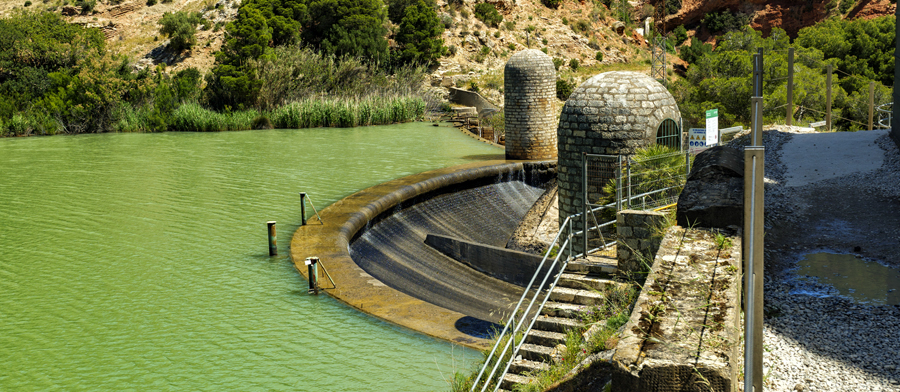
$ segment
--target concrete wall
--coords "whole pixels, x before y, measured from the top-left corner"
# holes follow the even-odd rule
[[[668,230],[654,259],[653,265],[619,341],[612,362],[616,366],[612,379],[613,390],[623,392],[647,392],[700,391],[729,392],[739,390],[737,381],[741,330],[740,321],[741,291],[741,245],[739,237],[729,237],[730,246],[717,247],[716,232],[683,228],[676,226]]]
[[[474,107],[478,110],[479,115],[483,114],[484,110],[495,111],[501,110],[495,105],[483,97],[478,93],[466,90],[451,87],[449,90],[449,102],[456,103],[462,105]]]
[[[440,235],[428,234],[425,241],[426,244],[446,255],[471,267],[476,270],[498,279],[520,286],[526,286],[534,275],[543,258],[537,255],[478,243]],[[547,266],[542,270],[547,272]],[[541,276],[546,275],[544,271]]]
[[[527,49],[514,54],[506,64],[504,74],[504,86],[505,142],[507,159],[551,159],[557,157],[557,136],[556,131],[557,115],[553,104],[556,99],[556,71],[551,58],[547,54],[535,49]]]
[[[627,277],[638,272],[646,272],[652,259],[659,249],[662,236],[656,232],[665,220],[665,213],[652,211],[622,210],[617,215],[617,247],[618,273]]]

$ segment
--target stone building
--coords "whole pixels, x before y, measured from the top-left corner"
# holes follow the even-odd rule
[[[592,77],[576,88],[563,107],[557,131],[558,146],[559,200],[560,223],[569,216],[582,211],[584,201],[582,172],[584,153],[615,156],[632,154],[638,148],[658,143],[680,148],[682,144],[680,127],[681,116],[675,100],[663,85],[646,74],[632,72],[607,72]],[[614,177],[614,167],[605,171],[607,178],[592,178],[588,186],[588,199],[599,198],[600,189],[605,182]],[[583,225],[579,219],[575,226],[579,228]],[[613,158],[602,158],[609,161]]]
[[[540,50],[528,49],[514,54],[506,64],[504,82],[505,140],[506,158],[527,160],[554,159],[557,155],[557,117],[553,105],[556,98],[556,72],[551,58]]]

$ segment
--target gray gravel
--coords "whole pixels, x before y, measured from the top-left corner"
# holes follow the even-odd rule
[[[884,164],[873,172],[859,173],[795,188],[783,186],[787,170],[781,162],[781,146],[792,138],[797,129],[780,128],[763,133],[766,149],[766,256],[764,356],[765,389],[773,391],[900,391],[900,305],[876,306],[856,303],[837,295],[833,288],[793,279],[793,272],[800,255],[816,250],[850,253],[896,268],[900,263],[900,229],[887,218],[887,224],[859,230],[860,221],[843,221],[841,215],[864,209],[869,202],[895,216],[900,213],[900,154],[895,144],[886,136],[877,139],[876,143],[884,154]],[[841,211],[833,205],[823,206],[816,204],[828,198],[821,193],[834,192],[843,196],[849,188],[853,193],[856,210]],[[809,227],[810,222],[821,222],[833,213],[834,224]],[[747,142],[745,136],[732,142],[735,147]],[[796,294],[799,290],[808,294]]]

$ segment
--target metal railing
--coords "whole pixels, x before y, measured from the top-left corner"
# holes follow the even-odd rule
[[[879,115],[878,125],[883,129],[890,129],[892,120],[892,110],[893,102],[877,106],[877,110]]]
[[[525,337],[530,333],[536,320],[549,298],[552,291],[556,286],[569,261],[584,254],[573,255],[573,237],[580,233],[573,231],[573,218],[577,219],[582,214],[576,214],[565,219],[549,248],[553,249],[558,243],[564,232],[568,233],[558,250],[550,265],[546,270],[540,285],[533,286],[550,257],[550,250],[546,253],[509,318],[502,331],[496,337],[496,342],[473,383],[471,392],[478,390],[482,392],[489,390],[497,391],[525,341]],[[529,296],[531,297],[527,307],[522,311],[522,306]],[[552,282],[547,290],[541,290],[552,277]],[[536,309],[532,311],[535,304],[543,296],[542,300]],[[521,329],[527,322],[527,328],[519,335]],[[492,367],[490,372],[486,374],[488,367]],[[503,348],[497,352],[502,343]],[[521,335],[521,339],[516,338]]]

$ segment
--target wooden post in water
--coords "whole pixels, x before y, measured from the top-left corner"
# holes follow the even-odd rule
[[[301,200],[301,225],[305,225],[307,224],[306,215],[306,200],[307,194],[304,192],[300,192]]]
[[[309,288],[308,292],[312,292],[317,296],[319,289],[317,280],[317,262],[319,261],[318,257],[309,257],[304,261],[308,268],[308,276]]]
[[[268,229],[269,245],[269,256],[273,256],[277,255],[276,232],[276,221],[268,221],[267,224]]]

